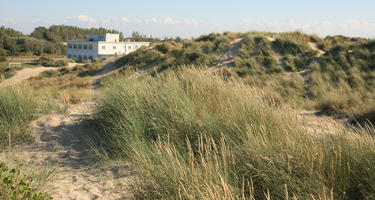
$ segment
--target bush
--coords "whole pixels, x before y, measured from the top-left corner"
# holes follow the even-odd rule
[[[41,78],[53,77],[59,74],[59,72],[55,70],[47,70],[42,72],[37,76]]]
[[[103,66],[102,64],[85,64],[82,71],[78,73],[78,76],[81,77],[92,76],[98,73],[102,70]]]
[[[4,56],[0,56],[0,62],[5,61],[7,61],[7,58]]]
[[[157,50],[164,54],[168,53],[171,49],[171,46],[169,44],[165,43],[162,43],[155,46],[156,51]]]

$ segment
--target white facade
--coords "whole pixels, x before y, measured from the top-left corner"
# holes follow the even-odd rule
[[[86,36],[86,41],[67,41],[67,57],[77,61],[91,60],[95,58],[99,58],[103,57],[123,54],[127,54],[134,51],[139,48],[145,46],[149,46],[149,42],[119,42],[119,34],[110,34],[90,34]]]

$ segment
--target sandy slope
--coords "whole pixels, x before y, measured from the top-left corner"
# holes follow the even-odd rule
[[[319,49],[316,43],[308,42],[310,43],[308,43],[310,47],[314,50],[318,51],[319,53],[315,56],[317,57],[321,57],[325,52]]]
[[[243,38],[239,38],[231,42],[231,47],[227,50],[229,51],[225,52],[220,61],[215,67],[216,68],[221,68],[227,66],[233,67],[234,65],[233,60],[234,62],[234,58],[238,55],[238,51],[240,47],[241,43],[241,42]]]
[[[1,82],[0,83],[0,87],[4,87],[14,85],[20,83],[25,80],[31,77],[36,76],[42,72],[48,70],[54,69],[56,68],[39,67],[37,68],[25,68],[20,70],[12,77]]]
[[[50,67],[38,67],[36,68],[25,68],[20,70],[15,73],[17,74],[8,79],[3,80],[5,81],[0,82],[0,88],[3,87],[14,85],[21,83],[23,81],[35,76],[39,75],[41,72],[49,70],[56,70],[60,68]],[[72,63],[68,63],[68,68],[71,68],[77,65],[81,65],[82,64]]]

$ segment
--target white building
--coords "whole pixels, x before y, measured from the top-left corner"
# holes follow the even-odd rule
[[[67,57],[77,61],[92,60],[95,58],[99,58],[103,57],[130,53],[143,46],[149,46],[149,42],[120,42],[119,38],[119,34],[112,34],[106,33],[108,34],[88,34],[86,37],[86,41],[67,41]]]

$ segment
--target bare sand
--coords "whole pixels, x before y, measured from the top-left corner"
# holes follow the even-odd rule
[[[218,64],[215,66],[213,67],[217,68],[221,68],[226,66],[229,67],[234,67],[234,58],[238,55],[238,51],[241,45],[241,42],[243,38],[239,38],[231,42],[231,47],[229,48],[227,52],[225,52]]]
[[[33,168],[42,168],[48,166],[52,166],[54,170],[52,179],[46,182],[42,189],[47,192],[55,199],[80,199],[84,200],[99,199],[133,199],[127,187],[132,180],[133,176],[129,168],[129,164],[125,162],[114,162],[98,163],[98,157],[92,150],[88,136],[96,130],[91,128],[85,120],[85,116],[91,113],[92,102],[85,102],[70,107],[66,114],[53,114],[43,116],[31,123],[31,130],[34,140],[28,144],[14,147],[10,150],[0,154],[0,160],[10,160],[23,163],[27,166],[33,166]]]
[[[23,81],[28,79],[32,77],[38,76],[41,72],[49,70],[56,70],[60,68],[52,67],[38,67],[36,68],[25,68],[18,71],[16,73],[14,76],[1,82],[0,83],[0,88],[14,85],[21,83]],[[82,65],[83,64],[72,63],[68,63],[67,67],[70,68],[74,67],[78,65]]]

